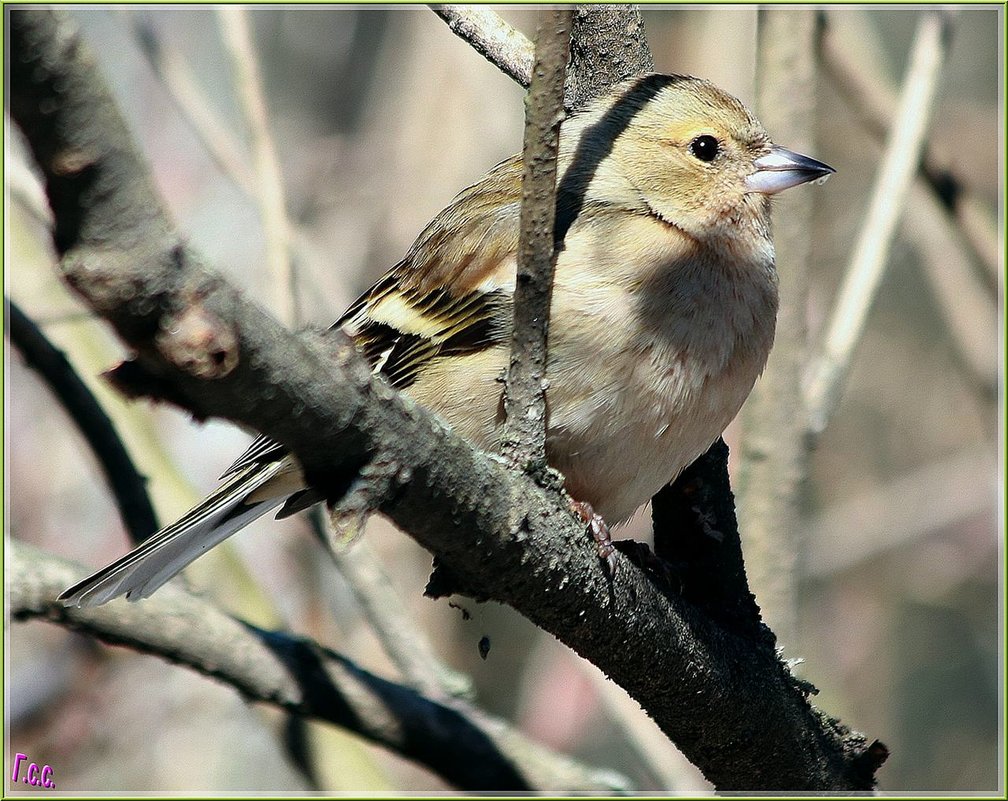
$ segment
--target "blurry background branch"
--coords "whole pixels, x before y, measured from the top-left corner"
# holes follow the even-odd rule
[[[555,793],[573,787],[608,791],[628,789],[625,779],[613,773],[593,770],[529,741],[506,724],[460,701],[435,701],[409,688],[380,678],[317,643],[280,632],[263,630],[223,613],[213,604],[170,585],[142,604],[120,604],[84,610],[66,608],[53,601],[58,592],[84,575],[80,568],[13,540],[8,547],[7,593],[10,616],[16,620],[39,618],[91,635],[100,640],[163,658],[228,684],[248,700],[275,705],[298,714],[339,725],[433,770],[455,787],[465,790],[536,790]]]
[[[249,198],[255,199],[259,192],[257,177],[243,148],[236,137],[215,112],[209,99],[201,88],[190,65],[177,48],[163,41],[141,10],[119,7],[119,11],[128,19],[139,48],[148,61],[184,118],[189,123],[216,164]]]
[[[808,535],[809,547],[801,568],[802,576],[818,580],[880,557],[885,553],[925,539],[947,528],[980,515],[988,510],[997,471],[997,456],[992,452],[972,448],[908,472],[895,480],[881,484],[825,511],[810,521]],[[997,548],[992,541],[990,557]]]
[[[252,42],[247,10],[243,6],[225,5],[216,9],[225,47],[230,56],[238,96],[250,131],[253,161],[257,181],[255,197],[258,202],[266,244],[266,265],[275,282],[274,313],[286,325],[298,323],[295,277],[290,248],[290,223],[287,218],[282,176],[267,116],[266,104],[257,60]]]
[[[999,257],[996,224],[966,177],[944,160],[930,138],[924,142],[919,168],[903,213],[902,225],[911,242],[915,241],[924,272],[960,357],[960,362],[980,392],[990,396],[996,393],[998,380],[995,335],[996,330]],[[874,32],[856,16],[825,13],[820,40],[820,51],[827,76],[835,83],[862,124],[878,140],[883,142],[891,129],[896,102],[895,91],[886,81],[880,44]]]
[[[813,211],[818,192],[786,193],[774,200],[772,211],[776,267],[779,280],[779,306],[774,345],[764,372],[743,407],[740,420],[743,432],[740,468],[736,484],[739,524],[742,532],[747,572],[764,616],[789,653],[796,637],[795,562],[800,551],[799,528],[808,470],[802,378],[809,354],[807,314],[810,286]],[[760,8],[757,19],[757,115],[777,143],[801,153],[817,153],[813,129],[816,112],[817,80],[814,45],[816,15],[812,9]]]
[[[840,291],[817,353],[810,367],[806,396],[809,432],[813,438],[824,430],[840,399],[855,350],[859,342],[876,293],[889,260],[890,244],[918,164],[932,110],[935,91],[951,34],[951,11],[929,10],[921,14],[894,125],[891,130],[864,222]]]
[[[367,542],[363,540],[352,544],[336,541],[330,520],[319,504],[308,512],[311,527],[351,589],[362,611],[388,655],[399,670],[406,684],[430,696],[470,697],[473,692],[469,678],[445,666],[415,624],[404,612],[404,606]]]
[[[894,123],[894,110],[897,105],[897,91],[887,80],[883,66],[883,59],[875,32],[858,17],[830,11],[821,13],[824,19],[820,41],[820,52],[825,70],[863,124],[879,142],[884,142]],[[924,142],[919,165],[920,174],[917,180],[925,183],[943,206],[945,213],[956,220],[973,255],[985,268],[992,288],[996,288],[999,268],[998,235],[996,224],[966,177],[947,163],[947,159],[929,139]]]

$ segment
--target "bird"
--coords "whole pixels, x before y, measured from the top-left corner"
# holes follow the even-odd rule
[[[779,295],[770,220],[770,197],[793,186],[824,180],[834,168],[776,144],[742,102],[705,79],[682,75],[649,74],[629,79],[571,113],[560,125],[554,241],[557,253],[548,332],[546,462],[563,476],[567,494],[607,525],[620,525],[720,437],[739,410],[765,366],[774,338]],[[376,374],[441,417],[459,435],[482,450],[499,450],[503,417],[501,377],[508,365],[513,293],[516,281],[523,163],[520,153],[498,164],[455,197],[421,232],[402,260],[371,287],[333,324],[351,337]],[[221,477],[222,484],[189,512],[116,561],[66,590],[58,599],[67,606],[94,607],[123,595],[129,600],[144,599],[202,554],[258,517],[279,507],[278,519],[324,499],[306,483],[296,459],[266,436],[259,436]]]

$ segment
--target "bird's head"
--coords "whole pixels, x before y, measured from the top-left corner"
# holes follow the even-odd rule
[[[826,165],[773,144],[761,124],[740,101],[707,81],[692,77],[648,75],[621,84],[609,95],[594,102],[578,117],[561,146],[572,168],[560,184],[587,186],[586,200],[621,205],[650,213],[692,238],[705,241],[727,234],[738,237],[739,227],[754,225],[768,236],[768,196],[793,186],[824,177],[835,171]]]

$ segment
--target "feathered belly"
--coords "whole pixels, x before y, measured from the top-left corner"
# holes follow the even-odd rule
[[[562,391],[550,400],[549,462],[565,475],[567,490],[577,499],[587,501],[611,524],[622,523],[709,447],[734,418],[751,389],[765,361],[765,356],[737,353],[717,372],[711,373],[705,364],[687,359],[663,359],[644,354],[631,361],[619,387],[597,388],[577,401]]]
[[[623,522],[711,444],[735,416],[764,366],[772,338],[772,329],[742,333],[725,324],[704,326],[703,336],[673,346],[661,332],[646,341],[626,321],[634,311],[623,295],[610,296],[596,308],[556,315],[556,305],[570,297],[556,292],[550,330],[547,398],[549,463],[565,475],[567,489],[575,499],[588,502],[611,524]],[[406,391],[419,402],[442,415],[457,433],[484,450],[498,452],[502,419],[502,379],[508,356],[507,346],[499,344],[472,355],[435,360]]]

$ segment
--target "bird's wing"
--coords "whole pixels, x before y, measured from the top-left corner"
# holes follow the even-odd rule
[[[464,190],[420,235],[404,259],[357,299],[331,328],[341,328],[352,337],[374,370],[398,389],[407,389],[427,365],[437,358],[477,352],[500,343],[509,335],[519,223],[521,160],[516,156],[498,165],[476,184]],[[221,476],[223,480],[255,464],[268,464],[286,455],[284,447],[267,436],[259,436]]]

